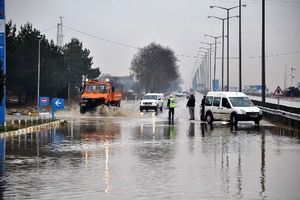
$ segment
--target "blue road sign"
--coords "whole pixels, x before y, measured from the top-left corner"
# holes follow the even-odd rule
[[[217,79],[213,79],[212,82],[213,87],[213,91],[219,91],[219,80]]]
[[[52,111],[54,111],[64,109],[64,99],[60,98],[52,98]]]
[[[39,101],[39,105],[40,107],[44,107],[50,105],[50,98],[48,97],[40,97]]]
[[[64,109],[64,99],[60,98],[52,98],[52,119],[55,119],[55,114],[54,116],[55,111],[59,110]]]

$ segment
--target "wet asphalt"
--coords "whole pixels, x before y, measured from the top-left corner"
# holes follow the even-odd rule
[[[200,97],[197,95],[196,120],[190,121],[184,97],[176,98],[175,123],[169,122],[167,108],[162,112],[139,112],[138,101],[122,102],[121,109],[112,111],[101,115],[97,112],[80,115],[77,109],[57,113],[57,117],[64,118],[68,121],[68,125],[14,137],[4,137],[0,139],[1,155],[0,184],[0,196],[4,199],[300,199],[300,178],[298,174],[300,167],[300,143],[299,130],[287,129],[275,125],[263,120],[258,127],[251,122],[240,122],[237,127],[233,127],[226,123],[218,122],[210,126],[200,121],[199,111]]]

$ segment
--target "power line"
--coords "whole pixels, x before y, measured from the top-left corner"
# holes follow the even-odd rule
[[[96,39],[100,40],[116,45],[129,48],[136,49],[140,49],[140,47],[135,46],[128,44],[123,43],[116,41],[111,40],[98,36],[82,31],[79,30],[68,26],[66,25],[64,25],[62,26],[73,31],[83,34]]]
[[[129,48],[136,49],[140,49],[140,47],[135,46],[119,42],[111,40],[98,36],[73,28],[66,25],[63,25],[63,27],[64,27],[71,30],[88,36],[96,39],[100,40],[116,45]],[[266,55],[266,59],[268,57],[273,57],[286,56],[291,55],[300,54],[300,51],[293,51],[291,52],[286,52],[274,54]],[[195,56],[183,54],[176,54],[177,57],[181,57],[193,59],[200,59],[204,57],[202,56]],[[57,27],[57,25],[54,25],[40,32],[46,32]],[[261,57],[261,56],[249,56],[248,59],[262,58]],[[237,57],[231,57],[228,59],[234,59],[232,60],[239,59],[238,57]],[[217,59],[221,59],[221,57],[217,57]],[[217,0],[220,1],[222,0]]]
[[[273,6],[277,6],[281,7],[286,6],[292,7],[290,6],[300,6],[300,2],[297,0],[267,0],[266,3]],[[236,1],[228,0],[213,0],[212,3],[216,3],[219,2],[224,4],[228,3],[232,4],[236,4]],[[243,1],[243,3],[247,4],[260,5],[261,1],[260,3],[261,0],[250,0],[246,1]]]
[[[47,32],[57,27],[56,26],[55,24],[54,26],[52,26],[48,28],[41,31],[43,33]]]

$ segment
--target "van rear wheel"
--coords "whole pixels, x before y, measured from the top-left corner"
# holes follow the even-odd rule
[[[206,116],[206,120],[208,124],[212,124],[214,119],[213,118],[213,117],[211,113],[207,113]]]

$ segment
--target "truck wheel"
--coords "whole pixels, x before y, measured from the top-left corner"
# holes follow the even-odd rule
[[[120,103],[121,104],[119,100],[117,103],[117,107],[120,107]]]
[[[80,113],[83,114],[86,112],[86,108],[82,106],[80,106]]]
[[[210,112],[206,114],[206,121],[209,123],[207,124],[212,124],[214,119],[213,118],[212,114]]]
[[[163,103],[161,107],[160,108],[161,113],[163,110]]]
[[[256,125],[259,125],[260,120],[259,119],[255,119],[254,121]]]
[[[143,110],[140,106],[140,112],[143,112]]]
[[[156,113],[158,110],[158,106],[154,109]]]
[[[234,112],[232,115],[231,113],[230,122],[232,125],[237,125],[238,122],[237,117],[237,116]]]

